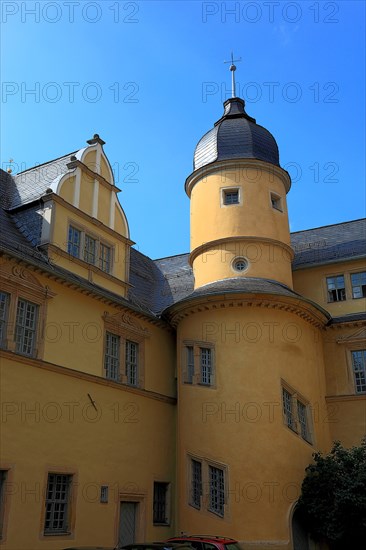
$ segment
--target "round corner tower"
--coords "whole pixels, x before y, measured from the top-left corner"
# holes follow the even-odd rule
[[[255,120],[246,113],[244,100],[234,97],[224,102],[224,114],[197,144],[194,155],[194,172],[187,178],[185,188],[191,202],[191,253],[190,257],[195,279],[195,288],[220,280],[236,277],[258,277],[272,279],[292,287],[291,262],[292,258],[286,200],[286,196],[291,184],[289,174],[280,167],[277,143],[269,131],[257,124]]]
[[[191,261],[195,282],[194,291],[168,308],[165,313],[177,331],[177,366],[178,394],[177,432],[177,498],[178,514],[176,530],[190,533],[205,532],[233,537],[261,550],[276,542],[278,548],[292,550],[291,535],[292,516],[305,468],[315,450],[326,449],[330,442],[328,426],[315,422],[312,416],[313,407],[325,407],[325,383],[321,331],[330,317],[320,307],[292,290],[292,257],[286,199],[291,183],[288,173],[280,167],[278,149],[274,136],[246,113],[243,99],[233,97],[224,102],[224,114],[197,144],[194,155],[194,171],[186,180],[185,189],[191,201]]]

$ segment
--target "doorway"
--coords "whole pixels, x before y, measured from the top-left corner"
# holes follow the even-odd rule
[[[119,545],[124,545],[131,544],[136,542],[136,538],[138,511],[139,502],[121,501],[120,504],[119,534],[118,541]]]

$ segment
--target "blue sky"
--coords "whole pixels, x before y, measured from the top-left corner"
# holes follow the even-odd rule
[[[97,132],[106,141],[105,150],[115,171],[117,185],[121,188],[120,199],[129,221],[132,238],[140,251],[154,258],[189,252],[189,201],[184,192],[184,181],[191,172],[195,144],[222,114],[222,102],[230,96],[230,72],[224,62],[232,51],[243,60],[237,64],[238,95],[245,99],[247,112],[274,134],[279,146],[281,164],[293,177],[293,185],[288,197],[291,230],[295,231],[365,217],[365,5],[363,1],[329,2],[303,1],[299,2],[133,1],[101,0],[17,2],[2,0],[2,77],[1,122],[2,167],[7,169],[9,158],[14,160],[14,172],[31,167],[80,148]]]

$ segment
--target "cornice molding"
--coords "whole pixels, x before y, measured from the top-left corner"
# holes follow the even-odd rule
[[[271,175],[276,175],[283,183],[286,192],[287,194],[291,187],[291,181],[288,172],[283,169],[282,168],[267,162],[256,159],[232,159],[217,161],[198,169],[188,176],[185,183],[185,191],[190,199],[192,189],[196,183],[207,176],[223,170],[231,170],[241,168],[253,168],[262,170]]]
[[[253,294],[223,292],[221,295],[207,295],[203,297],[197,297],[172,306],[167,314],[172,325],[176,328],[183,319],[200,312],[218,310],[229,308],[242,307],[268,309],[280,310],[294,314],[310,324],[316,328],[323,329],[329,319],[323,313],[307,302],[298,298],[293,298],[275,294],[263,294],[259,293]]]
[[[189,259],[189,263],[192,267],[194,261],[196,257],[205,252],[211,248],[221,244],[230,242],[235,241],[244,241],[257,242],[264,243],[269,246],[277,246],[285,250],[285,251],[289,256],[289,263],[293,260],[294,256],[294,252],[292,248],[288,245],[280,241],[273,239],[264,237],[248,236],[235,236],[231,237],[227,237],[213,240],[205,243],[195,248],[190,254]]]
[[[68,169],[72,170],[76,168],[79,168],[92,179],[96,179],[105,187],[117,193],[121,191],[119,188],[107,181],[104,177],[87,167],[84,163],[79,160],[75,159],[70,161],[67,165]]]

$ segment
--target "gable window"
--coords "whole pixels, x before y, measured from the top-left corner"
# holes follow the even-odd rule
[[[298,395],[295,391],[288,388],[282,387],[283,412],[284,422],[292,431],[296,433],[309,443],[312,443],[309,415],[309,406],[303,398]]]
[[[169,483],[161,482],[154,482],[153,508],[153,523],[160,525],[169,525],[168,508],[168,493]]]
[[[4,292],[0,292],[0,347],[6,347],[7,319],[8,321],[9,298],[9,294]]]
[[[18,300],[16,317],[15,334],[16,352],[29,356],[33,355],[35,351],[38,306],[35,304],[23,299]]]
[[[232,205],[239,204],[239,189],[224,189],[223,192],[223,204],[226,205]]]
[[[346,300],[345,283],[343,275],[337,275],[339,276],[329,277],[326,278],[328,298],[328,302],[335,302],[342,301]]]
[[[211,352],[211,348],[200,348],[200,361],[201,383],[209,386],[211,384],[212,376],[212,369]]]
[[[67,250],[70,255],[97,267],[102,271],[106,273],[112,273],[113,248],[104,242],[101,242],[97,236],[93,236],[81,229],[79,229],[72,225],[69,225],[68,232]]]
[[[68,253],[73,256],[77,258],[81,257],[80,256],[81,236],[81,231],[71,225],[69,226],[68,239]]]
[[[224,515],[225,492],[224,481],[224,470],[220,468],[209,465],[209,510],[223,517]]]
[[[96,239],[92,238],[90,235],[86,234],[85,236],[84,245],[84,261],[91,264],[95,264],[96,260]]]
[[[351,351],[352,357],[352,363],[355,383],[356,393],[366,393],[366,350]]]
[[[72,477],[73,476],[53,473],[48,475],[48,480],[46,496],[46,508],[45,519],[44,534],[64,534],[69,532],[69,512]]]
[[[191,462],[191,495],[190,504],[199,510],[201,506],[202,486],[202,465],[200,461],[192,459]]]
[[[280,196],[274,193],[271,193],[270,195],[271,205],[273,209],[283,212],[282,204],[282,200]]]
[[[101,270],[107,273],[109,273],[111,269],[111,248],[105,244],[104,243],[100,243],[99,252],[99,266]]]
[[[366,272],[361,272],[359,273],[355,273],[351,274],[352,292],[352,297],[355,299],[359,298],[366,297]]]
[[[127,384],[134,386],[138,386],[138,344],[134,342],[127,340],[126,343],[126,360],[125,364],[126,366],[126,370]]]
[[[106,378],[116,381],[120,381],[120,339],[117,335],[107,332],[106,335],[105,354],[105,358],[104,367],[106,370]]]

